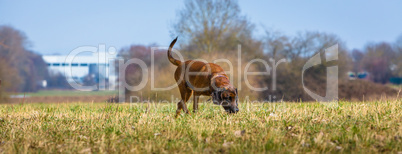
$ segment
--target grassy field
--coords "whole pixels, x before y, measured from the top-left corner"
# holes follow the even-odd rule
[[[61,90],[43,90],[33,93],[26,93],[25,95],[28,96],[32,97],[41,96],[94,96],[111,95],[117,95],[118,93],[118,91],[85,91]],[[25,93],[18,93],[17,95],[23,96],[24,94]]]
[[[227,115],[221,107],[210,104],[200,104],[200,111],[195,114],[181,116],[176,119],[174,118],[175,104],[123,104],[89,103],[0,105],[0,153],[44,153],[51,152],[74,153],[107,153],[111,152],[156,153],[252,153],[277,152],[282,153],[305,152],[357,152],[361,153],[386,152],[399,153],[402,149],[402,101],[389,100],[391,101],[367,102],[340,102],[335,106],[324,105],[320,103],[277,103],[263,104],[241,103],[239,114]]]

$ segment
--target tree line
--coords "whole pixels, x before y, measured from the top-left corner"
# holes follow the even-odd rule
[[[346,44],[339,36],[329,33],[313,31],[298,32],[294,37],[286,35],[276,30],[265,28],[265,32],[262,36],[254,34],[257,26],[253,23],[243,14],[237,2],[229,0],[186,0],[184,7],[178,11],[175,22],[171,26],[171,38],[179,36],[180,53],[184,55],[185,59],[196,59],[200,58],[210,61],[215,59],[224,58],[238,63],[236,56],[239,44],[241,47],[241,57],[242,65],[233,72],[236,81],[239,77],[237,71],[244,72],[245,64],[254,58],[262,59],[268,62],[271,58],[276,61],[284,58],[287,63],[280,64],[277,69],[276,90],[271,88],[265,91],[257,93],[247,87],[242,78],[239,86],[244,87],[240,94],[246,96],[257,99],[268,99],[267,93],[275,96],[279,99],[295,100],[299,99],[306,100],[310,98],[303,91],[301,84],[301,71],[304,64],[314,55],[333,45],[338,44],[339,50],[339,57],[336,64],[339,68],[339,78],[342,84],[348,81],[347,71],[357,72],[364,71],[369,72],[369,80],[378,83],[384,84],[388,83],[391,77],[402,77],[402,36],[394,42],[369,43],[361,50],[356,49],[352,50],[347,49]],[[39,90],[38,81],[47,80],[49,87],[67,86],[67,82],[62,74],[49,74],[45,63],[40,55],[29,50],[30,43],[24,34],[10,26],[0,26],[0,78],[3,82],[0,91],[19,92],[23,91],[30,92]],[[162,87],[174,84],[173,75],[174,67],[170,65],[166,57],[166,49],[155,50],[155,63],[151,63],[151,48],[157,45],[131,45],[120,50],[118,55],[126,60],[134,58],[142,59],[148,66],[153,65],[157,77],[153,87]],[[306,86],[321,95],[325,95],[326,67],[333,64],[324,63],[306,71],[305,82]],[[148,83],[142,91],[132,91],[126,90],[126,95],[134,95],[146,99],[161,98],[170,99],[171,95],[178,96],[177,89],[173,89],[169,92],[151,91],[151,83]],[[143,80],[139,65],[130,65],[124,73],[128,85],[136,85]],[[253,87],[272,87],[273,81],[272,76],[250,76],[248,80]],[[255,71],[263,71],[267,69],[261,63],[256,63],[248,69]],[[222,67],[227,70],[229,66],[221,62]]]
[[[4,25],[0,25],[0,78],[2,81],[0,89],[0,98],[5,98],[5,92],[11,93],[20,92],[33,92],[38,91],[41,87],[42,80],[46,80],[49,87],[57,87],[61,84],[66,82],[64,76],[60,74],[49,74],[47,67],[47,65],[44,61],[41,55],[33,51],[29,50],[31,44],[24,33],[10,26]]]
[[[347,87],[344,85],[353,85],[348,80],[347,72],[356,72],[365,71],[369,73],[369,80],[378,83],[384,84],[389,82],[390,77],[402,77],[402,36],[394,43],[370,43],[362,50],[348,50],[346,44],[339,36],[329,33],[314,31],[299,32],[294,36],[288,36],[278,31],[265,28],[264,36],[255,36],[256,25],[248,20],[242,13],[236,1],[226,0],[186,0],[183,9],[178,10],[176,22],[172,26],[172,38],[179,36],[179,49],[186,59],[204,59],[210,62],[215,59],[224,58],[228,59],[232,62],[237,62],[236,55],[239,45],[241,45],[242,55],[242,61],[246,62],[258,58],[267,61],[285,59],[287,62],[278,66],[277,70],[276,89],[269,89],[265,91],[256,93],[244,85],[240,95],[266,100],[273,96],[279,99],[295,101],[300,100],[312,100],[303,90],[301,78],[303,65],[314,55],[338,43],[339,58],[335,63],[339,68],[340,87]],[[325,63],[307,70],[304,77],[304,82],[306,86],[321,95],[325,95],[326,67],[334,64]],[[154,64],[156,69],[161,70],[155,85],[173,81],[174,66],[169,65],[165,55],[166,51],[162,50],[158,62]],[[150,46],[134,45],[120,50],[120,55],[127,59],[139,57],[150,63]],[[272,86],[272,76],[254,76],[249,79],[254,87],[261,87]],[[132,65],[130,73],[126,73],[126,80],[131,85],[137,85],[142,76],[138,66]],[[127,95],[139,95],[150,98],[167,94],[160,92],[147,90],[149,91],[127,91]],[[350,90],[340,89],[341,96],[351,95],[352,91],[361,91],[365,95],[364,89],[357,90],[356,85]],[[265,71],[265,66],[255,63],[251,69],[255,71]],[[234,69],[244,72],[244,65]],[[177,96],[176,89],[171,91]],[[223,64],[224,70],[229,68]]]

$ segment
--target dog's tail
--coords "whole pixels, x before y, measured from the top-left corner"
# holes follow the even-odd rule
[[[167,54],[169,61],[173,64],[177,66],[181,64],[181,61],[177,60],[178,59],[173,58],[172,53],[172,49],[177,40],[178,37],[176,37],[171,43],[168,50]]]

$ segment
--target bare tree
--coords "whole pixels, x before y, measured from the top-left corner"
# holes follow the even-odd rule
[[[303,90],[301,77],[302,73],[302,69],[308,59],[320,52],[322,53],[325,49],[337,44],[338,44],[338,58],[336,61],[327,63],[324,58],[321,64],[308,69],[304,75],[304,82],[308,88],[316,92],[321,95],[325,95],[321,89],[325,89],[326,83],[326,71],[328,66],[338,65],[339,71],[339,76],[341,80],[346,78],[346,72],[350,70],[351,60],[344,44],[336,35],[317,32],[310,32],[308,31],[299,33],[294,37],[287,36],[275,31],[266,30],[266,35],[264,39],[265,47],[265,51],[267,51],[267,58],[286,58],[287,62],[288,63],[278,66],[276,74],[276,89],[274,92],[269,90],[260,94],[262,98],[266,98],[268,93],[277,97],[284,97],[285,100],[290,100],[295,101],[300,100],[311,100],[311,97],[306,94]],[[273,80],[271,76],[267,76],[265,79],[266,86],[272,84]]]
[[[397,39],[395,45],[397,49],[402,51],[402,33]]]
[[[43,80],[47,74],[47,70],[46,65],[41,56],[27,50],[28,43],[27,39],[23,33],[9,26],[0,26],[0,77],[3,81],[3,85],[2,88],[8,91],[34,91],[39,89],[36,84],[38,80]]]
[[[363,71],[363,69],[361,65],[361,61],[364,57],[364,53],[362,51],[355,49],[353,50],[352,50],[351,54],[353,61],[353,71],[356,72]]]
[[[157,76],[154,81],[155,86],[159,86],[164,85],[164,83],[174,82],[174,80],[171,80],[172,70],[168,67],[172,66],[166,57],[166,50],[155,49],[152,56],[152,50],[151,46],[135,45],[128,46],[130,47],[122,48],[119,52],[119,57],[123,57],[125,61],[135,58],[141,59],[147,66],[154,67],[155,71],[153,75]],[[150,83],[151,76],[151,70],[147,73],[148,78],[143,78],[144,76],[142,68],[136,64],[129,64],[125,70],[119,73],[119,81],[124,82],[131,86],[136,86],[145,80],[149,82],[147,82],[144,88],[139,91],[133,91],[125,88],[126,101],[130,101],[130,96],[140,96],[146,98],[157,95],[157,91],[151,91],[151,81]],[[159,93],[159,98],[167,99],[171,98],[169,93]],[[120,66],[116,65],[116,70],[119,70]],[[123,74],[125,80],[123,80]],[[154,58],[154,61],[151,59]]]
[[[362,60],[362,64],[364,68],[365,69],[369,72],[371,77],[374,82],[382,83],[386,83],[392,75],[391,68],[392,64],[392,60],[395,56],[395,53],[391,45],[387,43],[378,43],[376,44],[370,44],[366,46],[365,53],[366,53],[363,59]]]
[[[265,51],[271,58],[275,59],[279,57],[284,57],[284,51],[289,51],[291,47],[291,45],[288,37],[281,33],[277,31],[269,30],[265,30],[265,36],[263,40],[264,42]]]
[[[395,44],[395,50],[396,54],[393,59],[393,64],[392,69],[394,70],[392,70],[394,75],[400,77],[402,77],[402,34],[397,40]]]
[[[19,76],[19,72],[18,68],[23,64],[23,59],[25,59],[25,55],[23,54],[25,50],[23,45],[26,43],[26,39],[24,35],[23,35],[18,31],[8,26],[0,26],[0,38],[1,42],[0,51],[0,76],[3,81],[3,88],[11,91],[15,91],[19,90],[19,87],[23,79]]]
[[[331,46],[338,44],[342,46],[343,46],[343,42],[336,35],[324,33],[307,31],[305,32],[299,32],[296,37],[294,37],[291,41],[292,47],[286,53],[290,59],[301,57],[308,57],[312,56],[318,52],[320,52]]]
[[[250,37],[253,27],[254,26],[247,21],[245,16],[240,15],[240,10],[236,1],[228,0],[187,0],[185,3],[185,8],[179,12],[178,16],[179,16],[178,22],[174,26],[174,32],[187,40],[186,45],[192,49],[198,51],[211,52],[217,50],[229,50],[237,47],[236,45],[239,41],[241,37]]]

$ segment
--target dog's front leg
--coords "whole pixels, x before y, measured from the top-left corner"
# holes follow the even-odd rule
[[[182,109],[186,114],[189,114],[189,110],[187,108],[186,104],[182,99],[181,101],[177,103],[176,117],[175,115],[176,119],[180,114]]]
[[[183,101],[182,103],[184,112],[187,114],[190,114],[186,104],[187,103]]]
[[[193,99],[194,97],[193,106],[193,111],[195,114],[198,109],[199,95],[195,94],[194,93]]]
[[[182,100],[177,103],[177,108],[175,117],[177,118],[180,114],[182,109],[183,109]]]

